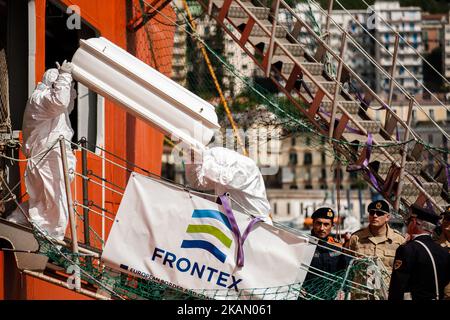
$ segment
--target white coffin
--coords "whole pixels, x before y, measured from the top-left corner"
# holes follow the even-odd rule
[[[210,141],[215,129],[219,129],[218,119],[213,106],[135,57],[105,38],[101,37],[80,41],[80,47],[73,56],[72,61],[74,65],[73,78],[99,94],[115,102],[125,108],[125,110],[156,127],[173,139],[179,139],[196,149],[202,150]]]

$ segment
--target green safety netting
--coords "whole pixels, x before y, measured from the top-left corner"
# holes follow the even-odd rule
[[[128,299],[137,300],[141,299],[160,300],[196,300],[215,299],[276,300],[280,299],[317,300],[336,300],[365,299],[378,300],[386,298],[386,281],[387,273],[371,258],[354,258],[347,268],[334,274],[311,268],[308,272],[312,272],[314,276],[303,282],[277,287],[245,289],[238,292],[233,290],[191,290],[178,287],[173,284],[161,281],[138,278],[104,266],[98,259],[81,254],[75,255],[68,249],[55,244],[41,232],[36,231],[35,235],[40,245],[40,253],[46,255],[52,263],[62,268],[70,274],[76,270],[73,266],[78,266],[82,280],[94,286],[113,299]],[[308,270],[308,266],[303,266],[304,270]]]

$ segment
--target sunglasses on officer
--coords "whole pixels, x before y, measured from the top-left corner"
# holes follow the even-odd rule
[[[374,210],[370,210],[369,213],[369,215],[373,215],[382,216],[386,215],[387,213],[383,211]]]

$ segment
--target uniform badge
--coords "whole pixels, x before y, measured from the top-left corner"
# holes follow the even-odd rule
[[[382,207],[382,203],[381,202],[377,202],[376,204],[376,208],[379,209],[383,208]]]
[[[395,260],[394,263],[394,270],[396,270],[400,268],[402,264],[402,260]]]
[[[328,210],[327,215],[327,216],[331,218],[332,216],[333,218],[333,214],[331,210]]]

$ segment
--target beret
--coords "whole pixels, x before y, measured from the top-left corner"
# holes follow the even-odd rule
[[[315,211],[314,212],[311,217],[312,219],[323,218],[329,219],[333,220],[335,215],[334,211],[331,208],[327,207],[323,207],[321,208],[320,208]]]

